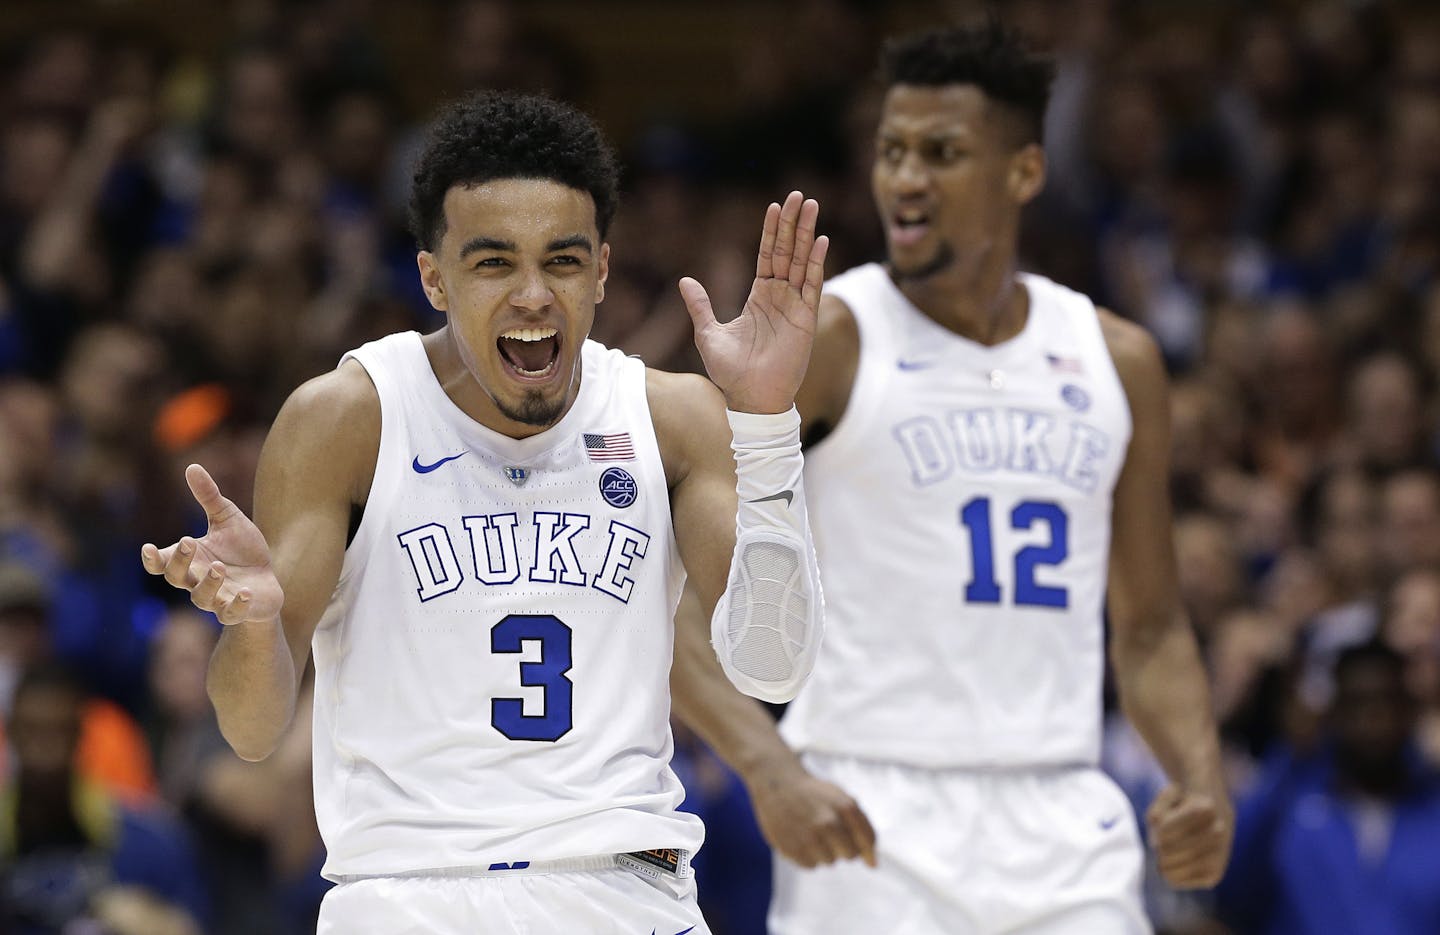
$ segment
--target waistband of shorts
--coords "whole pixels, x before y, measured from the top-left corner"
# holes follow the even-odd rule
[[[685,879],[693,876],[690,850],[677,848],[659,848],[650,850],[550,860],[495,862],[488,865],[430,868],[379,874],[336,875],[333,879],[340,884],[379,879],[463,879],[596,871],[619,868],[626,869],[656,878],[667,877]]]

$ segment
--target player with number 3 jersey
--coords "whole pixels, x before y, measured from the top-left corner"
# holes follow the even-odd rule
[[[210,524],[206,536],[142,550],[142,562],[227,624],[207,676],[225,738],[246,759],[266,757],[293,716],[298,681],[314,649],[315,802],[333,888],[321,908],[320,933],[705,933],[688,864],[703,835],[697,818],[677,812],[683,793],[670,767],[669,688],[674,614],[686,573],[711,615],[719,672],[759,699],[788,701],[812,666],[821,635],[821,601],[803,494],[798,417],[791,403],[808,361],[828,241],[815,235],[818,206],[797,192],[766,212],[753,289],[740,315],[722,326],[697,281],[679,283],[713,384],[698,376],[665,374],[587,339],[606,282],[617,173],[610,150],[588,117],[546,98],[496,94],[465,99],[442,113],[416,171],[411,210],[422,287],[447,324],[432,335],[396,334],[351,351],[335,370],[299,388],[276,418],[258,470],[253,524],[195,464],[186,477]]]

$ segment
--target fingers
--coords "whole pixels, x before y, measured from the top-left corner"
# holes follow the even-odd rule
[[[780,210],[778,228],[773,253],[773,261],[770,271],[759,278],[789,279],[791,266],[795,254],[797,229],[804,201],[803,195],[797,191],[792,191],[786,198]]]
[[[876,834],[868,819],[858,805],[852,801],[848,808],[842,809],[841,816],[844,821],[855,849],[855,856],[859,856],[869,867],[877,867],[876,844]]]
[[[859,858],[872,867],[876,865],[875,844],[875,832],[857,803],[836,787],[833,799],[816,818],[813,825],[816,834],[820,864]]]
[[[1214,800],[1206,795],[1187,794],[1171,786],[1160,794],[1147,812],[1147,822],[1157,857],[1158,868],[1167,881],[1179,888],[1207,888],[1215,885],[1223,874],[1229,847],[1229,823]]]
[[[211,563],[190,593],[192,602],[199,609],[213,611],[217,603],[219,593],[225,581],[225,566],[217,561]]]
[[[162,550],[150,543],[146,543],[142,546],[141,553],[142,565],[149,574],[156,575],[163,574],[171,555],[177,547],[173,545]]]
[[[197,541],[188,536],[182,538],[175,546],[171,547],[170,553],[161,571],[166,581],[173,586],[187,591],[193,589],[198,583],[198,578],[191,568],[191,563],[196,553]]]
[[[810,251],[801,291],[802,299],[807,307],[818,312],[824,278],[824,262],[828,253],[829,237],[823,235],[816,239]]]
[[[1157,864],[1159,871],[1168,883],[1178,889],[1204,889],[1216,886],[1223,876],[1224,862],[1221,856],[1212,851],[1207,853],[1193,856],[1187,858],[1161,857]]]
[[[216,616],[222,624],[228,626],[244,622],[249,619],[249,614],[252,604],[252,595],[248,588],[241,588],[228,600],[215,609]]]
[[[793,287],[800,289],[805,284],[811,251],[814,244],[819,208],[818,202],[813,199],[806,199],[802,203],[796,226],[792,257],[786,276]]]
[[[762,236],[757,261],[757,269],[756,276],[761,279],[770,277],[774,269],[774,251],[778,231],[781,208],[779,204],[772,202],[767,209],[762,230]]]
[[[204,468],[198,464],[191,464],[186,468],[185,477],[193,496],[206,513],[208,519],[212,524],[223,522],[237,511],[235,504],[223,496],[215,482]]]
[[[712,305],[705,289],[698,281],[690,277],[684,277],[679,282],[680,293],[692,320],[695,332],[698,335],[716,323]]]

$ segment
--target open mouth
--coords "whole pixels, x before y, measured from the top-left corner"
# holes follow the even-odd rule
[[[927,211],[920,209],[904,209],[893,214],[890,219],[889,232],[892,245],[899,246],[912,246],[921,241],[930,230],[930,217]]]
[[[507,329],[496,341],[502,359],[517,378],[528,381],[542,381],[554,374],[560,354],[560,337],[557,330],[551,326]]]

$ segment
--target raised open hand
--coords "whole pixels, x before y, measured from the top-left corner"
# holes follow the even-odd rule
[[[710,299],[701,283],[687,276],[678,284],[695,328],[695,341],[711,380],[724,392],[729,409],[771,414],[788,410],[805,374],[814,337],[823,280],[823,265],[829,242],[826,236],[815,237],[819,205],[798,192],[791,192],[782,206],[772,203],[766,212],[754,284],[738,318],[723,324],[716,320]]]
[[[193,605],[216,614],[222,624],[231,625],[244,622],[276,619],[283,604],[283,591],[272,569],[268,544],[257,526],[225,496],[202,466],[193,463],[186,470],[186,480],[195,498],[207,515],[207,534],[199,540],[187,536],[162,550],[147,542],[141,549],[142,564],[149,573],[163,576],[172,586],[189,591]]]

